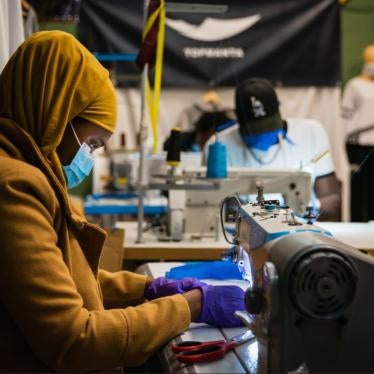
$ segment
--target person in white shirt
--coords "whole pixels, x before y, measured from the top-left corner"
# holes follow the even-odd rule
[[[342,122],[347,142],[362,145],[374,145],[374,116],[373,112],[374,98],[374,45],[368,45],[363,52],[363,64],[362,71],[360,75],[349,80],[346,85],[343,93],[342,102]]]
[[[270,82],[260,78],[251,78],[238,85],[235,92],[236,112],[238,124],[223,131],[218,134],[219,141],[226,145],[228,167],[255,167],[273,169],[310,167],[312,172],[313,189],[318,202],[320,214],[318,220],[333,221],[339,221],[341,213],[341,193],[340,183],[336,177],[333,162],[329,153],[330,146],[327,134],[319,122],[311,119],[293,118],[283,120],[280,115],[278,98]]]

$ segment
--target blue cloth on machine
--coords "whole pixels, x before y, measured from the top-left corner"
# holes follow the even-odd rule
[[[173,279],[181,279],[187,277],[194,277],[200,279],[216,279],[220,280],[231,279],[236,279],[241,280],[244,278],[238,268],[238,265],[230,261],[205,261],[203,262],[194,262],[172,268],[165,274],[166,278]]]

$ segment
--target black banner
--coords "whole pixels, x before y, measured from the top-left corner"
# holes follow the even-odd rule
[[[177,13],[167,12],[167,19],[164,62],[163,86],[174,87],[201,87],[234,86],[239,82],[250,77],[265,77],[277,84],[288,86],[334,86],[340,82],[340,39],[339,6],[337,0],[204,0],[203,4],[228,5],[228,10],[221,14]],[[82,0],[79,28],[79,38],[92,52],[111,53],[137,53],[140,47],[143,21],[143,0]],[[135,65],[116,63],[116,69],[124,74],[136,73]],[[199,1],[187,1],[183,2],[199,4]]]

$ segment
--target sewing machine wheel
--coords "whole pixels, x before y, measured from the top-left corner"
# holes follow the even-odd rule
[[[316,319],[332,319],[337,318],[343,315],[353,300],[356,292],[357,276],[356,270],[346,258],[339,254],[327,249],[308,253],[295,264],[290,274],[290,286],[291,296],[295,305],[301,313],[308,317]]]

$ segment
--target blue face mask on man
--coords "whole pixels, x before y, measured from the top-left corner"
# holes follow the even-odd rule
[[[277,143],[279,139],[279,135],[283,136],[284,137],[286,133],[287,132],[283,129],[276,129],[278,130],[262,133],[263,134],[253,135],[247,135],[241,134],[241,136],[244,142],[247,146],[249,148],[253,148],[258,149],[263,151],[267,151],[271,146]]]
[[[76,186],[82,182],[90,173],[93,167],[94,163],[94,155],[91,151],[90,147],[85,143],[81,143],[76,133],[72,124],[70,123],[71,128],[80,147],[70,164],[62,167],[64,172],[68,190]]]

